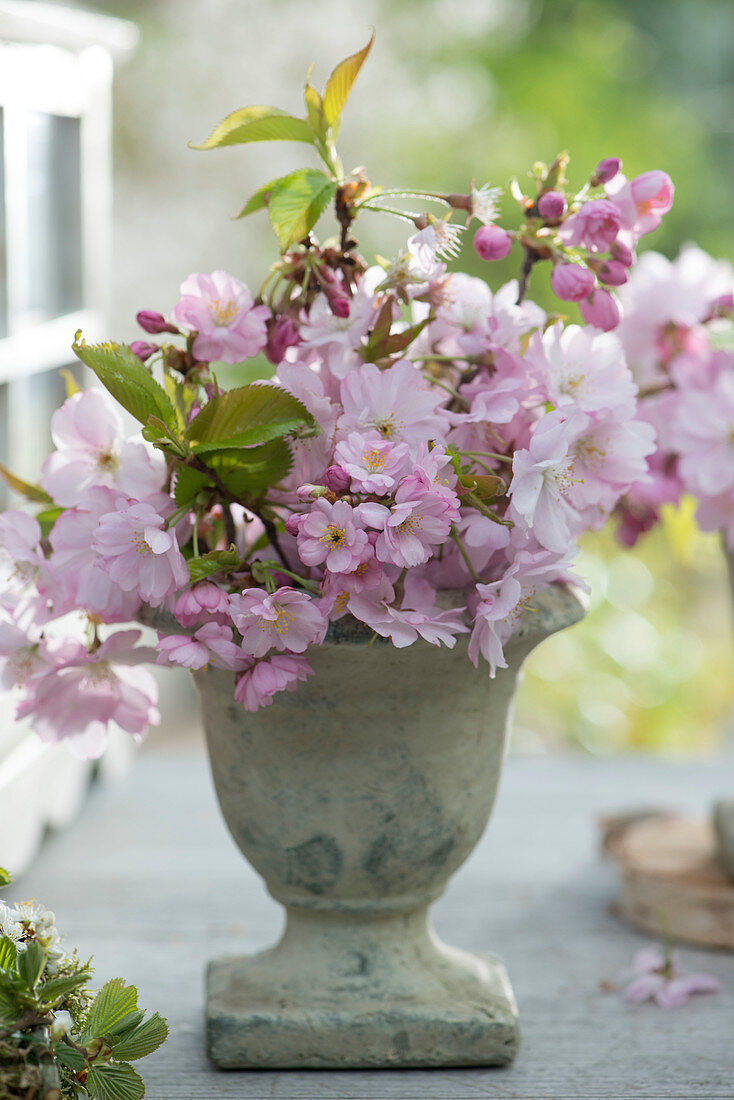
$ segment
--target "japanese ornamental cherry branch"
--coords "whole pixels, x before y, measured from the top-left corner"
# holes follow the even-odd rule
[[[139,739],[157,719],[155,684],[144,663],[232,669],[236,702],[253,711],[312,675],[307,649],[322,643],[330,622],[350,614],[400,648],[418,640],[453,647],[459,634],[469,634],[468,658],[487,661],[489,674],[506,666],[502,650],[538,590],[569,578],[580,533],[603,525],[623,494],[645,477],[656,433],[636,412],[636,387],[614,329],[620,314],[612,289],[627,280],[638,238],[656,227],[672,202],[673,186],[659,170],[626,181],[615,158],[602,161],[578,193],[568,190],[566,155],[531,172],[527,195],[513,182],[522,222],[512,230],[497,224],[497,189],[484,187],[457,194],[377,188],[360,169],[345,174],[336,148],[341,112],[371,44],[336,67],[321,95],[307,82],[305,119],[271,107],[247,107],[225,118],[200,149],[276,139],[310,144],[324,168],[301,168],[265,185],[245,205],[242,216],[266,209],[282,249],[257,295],[224,271],[189,276],[169,317],[147,309],[137,315],[146,341],[88,346],[78,333],[73,350],[105,387],[71,393],[52,419],[54,449],[36,486],[7,473],[7,480],[39,510],[1,514],[0,654],[4,687],[20,689],[19,715],[29,716],[44,740],[66,738],[83,755],[99,755],[112,723]],[[399,256],[367,265],[353,236],[357,219],[378,212],[404,219],[411,235]],[[446,266],[473,222],[478,255],[492,261],[518,248],[520,280],[497,288]],[[552,287],[562,301],[579,301],[586,326],[566,325],[525,298],[532,269],[550,263]],[[263,352],[274,368],[273,381],[222,390],[215,365],[240,363]],[[154,648],[142,644],[139,629],[109,629],[149,617],[150,609],[164,609],[173,623]],[[328,207],[335,214],[339,235],[320,244],[313,229]],[[142,432],[127,438],[118,405],[140,421]],[[80,612],[87,638],[68,636],[68,613]],[[436,606],[440,589],[454,590],[454,607]]]

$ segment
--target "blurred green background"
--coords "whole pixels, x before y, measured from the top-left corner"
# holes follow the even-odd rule
[[[677,188],[674,210],[645,244],[673,256],[687,240],[695,240],[718,257],[734,256],[734,216],[730,182],[734,175],[734,8],[730,0],[346,0],[252,2],[248,0],[120,0],[93,5],[99,10],[133,19],[141,29],[140,49],[116,78],[117,208],[116,337],[132,338],[137,308],[170,309],[180,280],[191,271],[224,267],[256,285],[276,251],[266,219],[232,222],[228,218],[261,183],[310,160],[302,146],[260,146],[194,154],[185,142],[200,139],[230,110],[248,103],[269,102],[300,113],[300,94],[307,67],[315,61],[314,83],[322,83],[335,62],[362,46],[375,27],[376,46],[347,107],[341,146],[346,166],[364,164],[374,182],[466,190],[471,179],[501,184],[566,148],[572,156],[570,180],[580,185],[601,157],[620,155],[629,176],[657,166],[671,173]],[[547,642],[529,661],[517,708],[515,747],[534,752],[571,742],[593,753],[632,750],[691,752],[710,750],[731,736],[734,684],[729,591],[718,539],[697,533],[690,501],[633,552],[619,550],[608,532],[586,538],[579,570],[592,585],[592,609],[583,624]],[[365,248],[387,254],[405,238],[402,226],[380,219],[365,224],[359,235]],[[497,284],[517,274],[510,264],[483,266],[468,246],[461,265]],[[530,296],[550,303],[537,271]]]

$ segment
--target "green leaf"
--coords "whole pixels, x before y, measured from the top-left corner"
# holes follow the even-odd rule
[[[17,955],[17,950],[13,941],[8,936],[4,935],[0,938],[0,968],[7,969],[15,965]]]
[[[60,1041],[54,1047],[54,1056],[60,1063],[70,1069],[77,1071],[84,1069],[86,1065],[86,1059],[84,1054],[64,1041]]]
[[[127,345],[108,343],[93,346],[77,339],[72,348],[79,359],[91,368],[111,395],[142,424],[146,424],[150,415],[156,416],[173,429],[176,424],[176,413],[165,391],[152,377],[142,362]]]
[[[14,474],[2,464],[0,464],[0,475],[12,490],[30,500],[38,503],[53,504],[52,498],[39,486],[26,481]]]
[[[215,444],[222,446],[252,446],[291,432],[300,427],[310,427],[314,425],[313,419],[303,404],[282,387],[264,384],[251,384],[214,396],[188,426],[185,434],[189,442],[197,449],[202,445]]]
[[[268,206],[269,217],[283,250],[306,237],[336,193],[336,183],[322,172],[314,169],[300,169],[282,178],[274,185]]]
[[[284,177],[279,177],[260,187],[250,198],[240,212],[236,215],[236,219],[240,219],[260,210],[266,208],[269,202],[274,188]]]
[[[169,1031],[167,1021],[157,1013],[155,1013],[135,1029],[133,1033],[127,1036],[119,1043],[113,1046],[113,1058],[117,1060],[132,1061],[145,1057],[154,1051],[167,1039]]]
[[[9,885],[13,880],[11,874],[4,867],[0,867],[0,888]]]
[[[259,494],[285,477],[292,465],[292,455],[285,440],[275,440],[258,447],[221,451],[210,457],[207,462],[220,478],[230,492],[239,500]],[[180,507],[192,502],[198,493],[207,488],[214,489],[214,482],[211,475],[188,466],[181,466],[176,474],[175,499]]]
[[[304,97],[308,118],[311,126],[316,134],[322,138],[325,136],[326,126],[324,115],[322,98],[316,90],[310,83],[310,78],[313,67],[312,65],[308,73],[304,89]]]
[[[55,1001],[58,997],[64,996],[89,982],[90,972],[86,970],[75,974],[51,978],[44,982],[39,992],[43,1000],[47,1002]]]
[[[84,1041],[103,1036],[109,1033],[111,1028],[126,1016],[137,1009],[137,990],[135,986],[126,986],[123,978],[116,978],[107,982],[102,988],[97,995],[88,1016],[84,1036]]]
[[[126,1061],[114,1064],[93,1065],[90,1069],[85,1083],[85,1087],[89,1096],[98,1100],[141,1100],[145,1093],[144,1082],[137,1072]]]
[[[349,94],[359,72],[371,49],[375,37],[374,32],[365,48],[338,64],[327,81],[323,95],[323,109],[325,120],[329,126],[334,127],[341,114]]]
[[[34,990],[43,970],[46,958],[44,950],[38,942],[29,939],[24,950],[18,953],[17,964],[17,971],[25,982],[30,990]]]
[[[260,105],[243,108],[233,112],[217,125],[207,139],[201,144],[191,146],[195,149],[203,150],[244,143],[274,140],[299,141],[314,144],[315,134],[306,120],[297,118],[278,108]]]
[[[188,565],[191,581],[196,582],[221,571],[228,572],[240,565],[240,557],[236,550],[228,549],[227,550],[211,551],[199,557],[193,557],[188,560]]]

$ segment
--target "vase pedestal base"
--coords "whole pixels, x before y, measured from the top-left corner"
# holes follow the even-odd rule
[[[415,915],[366,922],[328,921],[320,914],[292,921],[280,945],[254,956],[222,958],[210,963],[208,972],[207,1035],[209,1057],[219,1068],[323,1068],[328,1069],[503,1065],[513,1060],[520,1042],[516,1003],[502,962],[489,955],[467,953],[443,945],[428,927],[425,913],[416,920]]]

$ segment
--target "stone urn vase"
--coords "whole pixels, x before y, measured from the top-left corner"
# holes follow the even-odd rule
[[[430,925],[429,908],[481,837],[493,806],[505,753],[511,705],[522,661],[542,639],[582,618],[584,607],[572,589],[557,584],[537,597],[505,651],[509,667],[490,679],[485,665],[475,670],[467,658],[465,635],[452,651],[421,642],[399,650],[348,616],[332,626],[323,645],[308,652],[315,674],[294,693],[280,693],[271,706],[251,715],[233,702],[233,675],[209,668],[196,673],[214,780],[223,815],[243,854],[263,877],[272,896],[286,907],[287,925],[280,943],[258,955],[217,959],[208,966],[207,1047],[214,1064],[226,1068],[486,1066],[511,1062],[519,1046],[518,1010],[503,966],[494,956],[457,950],[440,942]]]

